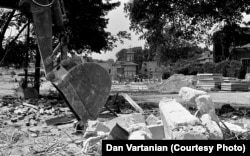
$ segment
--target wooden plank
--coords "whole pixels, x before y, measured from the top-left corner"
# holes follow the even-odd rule
[[[126,99],[135,109],[136,110],[140,113],[143,113],[144,112],[142,108],[127,94],[123,93],[121,93],[119,94],[125,98],[123,99]]]

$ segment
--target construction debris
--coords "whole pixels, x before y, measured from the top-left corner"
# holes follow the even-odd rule
[[[188,87],[195,88],[196,81],[196,76],[185,75],[181,74],[174,74],[166,80],[164,80],[160,83],[156,84],[150,86],[150,89],[158,91],[161,93],[168,94],[178,93],[180,89],[180,88],[184,87]]]
[[[222,140],[223,138],[223,133],[222,131],[216,122],[212,120],[211,116],[209,114],[205,114],[203,115],[202,115],[200,119],[201,119],[203,125],[207,127],[209,134],[209,139],[214,140]]]
[[[165,138],[168,139],[176,139],[178,140],[182,138],[188,139],[202,139],[206,138],[207,140],[207,134],[203,134],[203,131],[206,132],[205,128],[200,127],[200,123],[199,119],[194,116],[188,111],[179,103],[177,102],[173,99],[162,99],[162,100],[159,105],[161,117],[164,127]],[[191,131],[190,126],[193,127]]]
[[[123,93],[119,94],[125,98],[123,99],[126,99],[131,105],[132,106],[136,109],[135,110],[139,111],[138,112],[143,114],[143,110],[131,97],[127,94]]]
[[[249,89],[248,83],[243,81],[237,80],[231,80],[227,82],[221,84],[221,90],[226,91],[248,91]]]
[[[221,87],[220,86],[222,82],[222,74],[206,73],[202,74],[197,74],[197,80],[198,78],[197,84],[196,86],[202,89],[207,90],[217,89]]]
[[[214,104],[210,96],[208,95],[200,95],[202,96],[198,96],[195,100],[197,105],[197,108],[199,112],[201,115],[205,114],[209,114],[209,115],[213,121],[216,121],[214,122],[219,123],[219,121],[218,117],[215,112],[215,109]]]
[[[206,95],[207,93],[207,92],[199,90],[198,90],[192,88],[186,87],[182,87],[179,92],[179,95],[182,99],[184,103],[192,104],[196,104],[195,100],[198,96],[202,95]]]

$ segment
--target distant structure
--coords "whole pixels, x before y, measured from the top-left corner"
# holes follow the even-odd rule
[[[158,61],[145,61],[142,63],[142,67],[140,71],[140,74],[145,75],[149,78],[147,79],[156,79],[158,80],[162,78],[162,72],[161,67]]]
[[[229,53],[231,54],[230,57],[231,60],[237,60],[241,62],[247,69],[247,73],[250,73],[250,43],[249,43],[245,45],[232,48],[231,52]]]
[[[121,80],[128,79],[126,80],[133,79],[137,75],[138,71],[137,66],[139,65],[135,63],[134,62],[134,57],[135,53],[131,48],[127,50],[125,55],[123,56],[125,57],[120,59],[123,61],[118,61],[113,64],[112,71],[112,78],[116,80]]]

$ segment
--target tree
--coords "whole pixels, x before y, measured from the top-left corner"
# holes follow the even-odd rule
[[[142,33],[141,38],[146,39],[148,45],[155,55],[156,57],[160,52],[165,52],[168,50],[161,50],[167,47],[167,49],[179,48],[185,46],[187,42],[190,43],[190,42],[195,44],[202,43],[206,44],[207,46],[211,45],[211,36],[208,32],[214,24],[220,22],[224,21],[228,26],[234,23],[238,23],[242,21],[242,12],[250,13],[250,0],[191,0],[187,1],[181,0],[134,0],[129,2],[125,6],[125,11],[129,17],[131,24],[130,28],[138,33]]]
[[[114,47],[114,43],[118,39],[110,33],[105,30],[108,23],[108,19],[104,16],[110,11],[120,5],[120,2],[115,3],[111,3],[108,1],[105,2],[101,0],[90,0],[92,1],[86,0],[75,0],[67,1],[69,0],[64,0],[68,22],[66,25],[67,29],[67,32],[69,36],[69,49],[73,49],[78,50],[80,49],[93,51],[99,53],[102,51],[110,50]]]
[[[241,46],[246,44],[250,42],[250,38],[249,31],[250,33],[250,28],[246,27],[239,27],[241,26],[237,24],[233,24],[231,25],[226,25],[220,30],[214,33],[213,38],[214,58],[214,62],[220,62],[226,59],[229,59],[230,57],[230,48],[232,48],[236,46]]]
[[[3,58],[5,54],[4,47],[3,43],[5,38],[5,34],[9,26],[10,26],[11,20],[13,17],[15,13],[15,10],[6,10],[2,9],[0,16],[1,16],[0,25],[0,60],[2,60],[2,58]]]

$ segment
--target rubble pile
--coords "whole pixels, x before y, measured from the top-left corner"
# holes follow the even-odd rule
[[[157,139],[162,140],[166,139],[177,140],[211,140],[234,139],[250,139],[249,132],[250,128],[246,121],[236,122],[229,122],[218,117],[212,99],[206,92],[187,87],[182,87],[179,91],[180,102],[172,98],[163,98],[159,104],[159,115],[147,114],[144,109],[135,103],[131,98],[127,98],[135,111],[130,114],[116,114],[119,116],[110,118],[93,120],[89,120],[81,130],[75,128],[76,124],[76,120],[73,115],[63,102],[56,99],[49,99],[43,98],[39,100],[22,100],[9,97],[0,102],[0,146],[9,148],[22,139],[26,139],[25,146],[29,146],[27,152],[40,153],[50,153],[52,156],[54,151],[67,152],[71,152],[72,155],[82,154],[91,155],[101,155],[102,140],[146,140]],[[30,145],[29,142],[40,139],[46,139],[42,146],[34,144]],[[195,113],[191,113],[186,107],[191,105],[195,106],[196,110]],[[13,128],[13,134],[8,134],[9,128],[5,128],[9,126]],[[64,117],[69,115],[72,117]]]
[[[162,82],[155,85],[150,86],[150,89],[159,91],[161,93],[178,93],[181,88],[184,87],[188,87],[195,88],[196,82],[196,76],[188,75],[178,74],[174,74],[166,80],[163,80]]]

